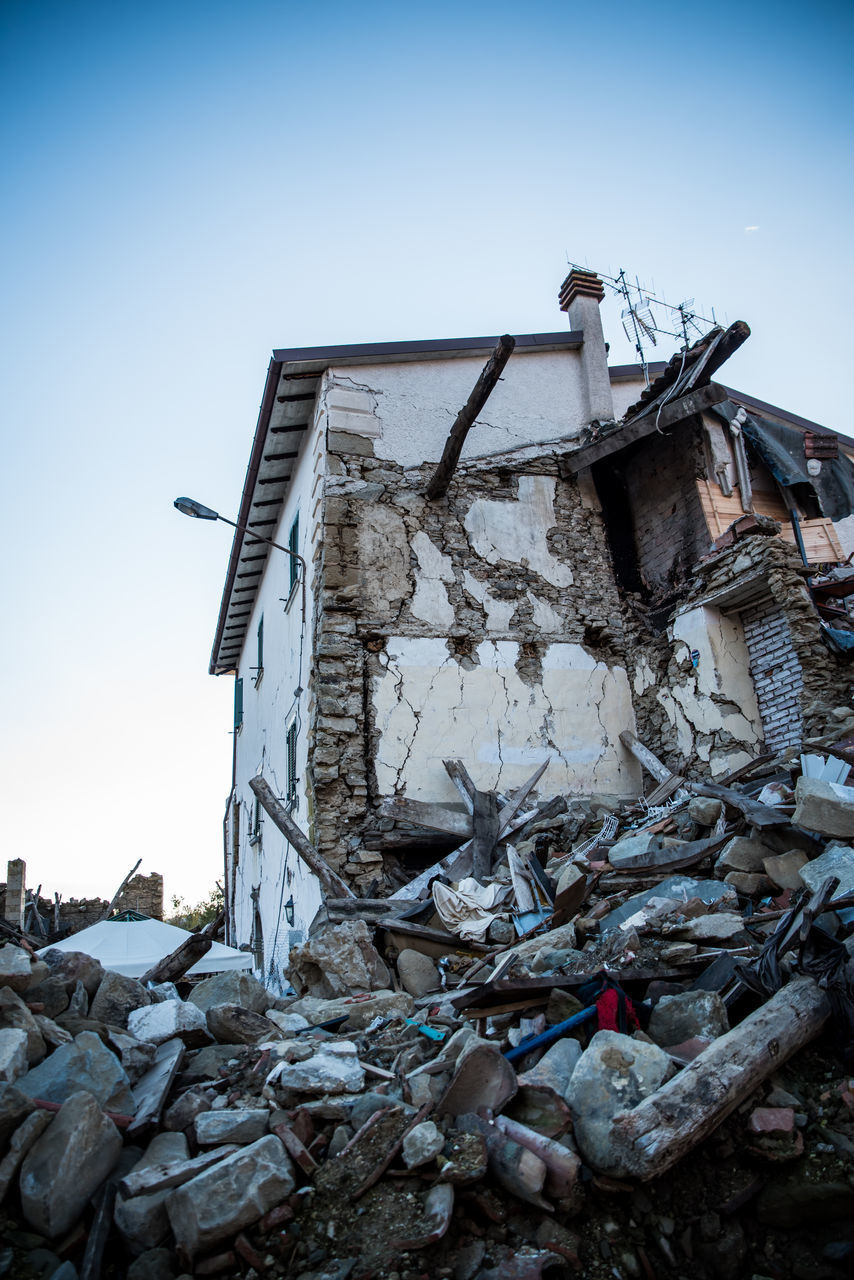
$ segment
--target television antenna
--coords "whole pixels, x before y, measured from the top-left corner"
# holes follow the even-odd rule
[[[616,295],[622,298],[621,323],[627,339],[634,344],[643,372],[645,383],[649,386],[647,350],[657,345],[659,336],[667,336],[681,343],[680,350],[684,353],[696,338],[701,337],[717,324],[713,308],[711,320],[696,312],[694,299],[690,298],[674,305],[654,296],[650,291],[642,287],[636,275],[633,284],[622,267],[616,276],[596,271],[604,283]],[[587,271],[591,269],[570,261],[571,267]]]

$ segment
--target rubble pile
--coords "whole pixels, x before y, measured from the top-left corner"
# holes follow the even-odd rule
[[[854,802],[839,758],[814,756],[757,761],[726,786],[665,779],[660,803],[621,804],[606,797],[543,806],[471,876],[433,878],[425,898],[328,900],[308,941],[290,954],[290,995],[280,997],[243,972],[222,973],[195,984],[147,986],[108,970],[83,953],[0,946],[0,1188],[4,1214],[0,1274],[27,1277],[293,1276],[308,1280],[445,1277],[449,1280],[524,1280],[538,1276],[836,1279],[854,1266],[854,1015],[849,960],[854,937]]]

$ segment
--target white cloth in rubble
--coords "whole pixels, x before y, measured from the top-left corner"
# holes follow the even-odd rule
[[[484,885],[472,878],[465,878],[458,883],[456,889],[436,881],[432,887],[433,902],[439,915],[448,930],[469,941],[481,941],[494,918],[500,918],[503,913],[495,913],[494,908],[507,899],[511,892],[510,886],[495,883]]]

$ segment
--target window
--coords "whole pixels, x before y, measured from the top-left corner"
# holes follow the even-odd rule
[[[298,798],[297,791],[297,724],[295,719],[287,730],[286,740],[287,756],[287,780],[286,803],[289,810],[297,807]]]
[[[243,680],[240,676],[235,679],[234,698],[234,732],[240,731],[243,721]]]
[[[261,815],[262,811],[259,799],[255,797],[254,806],[252,817],[252,827],[249,840],[249,844],[254,846],[260,843],[262,836],[262,819]]]
[[[262,615],[259,621],[257,631],[257,650],[256,665],[253,669],[255,673],[254,682],[256,689],[260,683],[263,673],[264,666],[263,659],[264,637],[264,619]]]
[[[293,557],[298,554],[299,546],[299,516],[297,512],[289,533],[288,542],[288,547],[292,555],[290,559],[290,576],[289,589],[292,593],[299,580],[299,561]]]

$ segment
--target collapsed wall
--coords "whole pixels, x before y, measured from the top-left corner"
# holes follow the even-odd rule
[[[834,655],[823,641],[820,621],[805,586],[804,567],[796,550],[777,536],[754,535],[701,560],[694,568],[693,580],[664,632],[645,624],[643,610],[632,610],[633,661],[630,669],[639,736],[653,743],[664,761],[677,773],[709,769],[713,776],[736,769],[763,750],[777,751],[793,746],[825,724],[830,711],[848,699],[852,679],[845,660]]]
[[[440,762],[462,757],[479,787],[502,790],[518,786],[547,758],[550,763],[540,785],[540,794],[609,792],[628,796],[639,788],[638,766],[619,746],[619,732],[634,725],[626,664],[623,619],[598,505],[589,490],[558,475],[558,448],[534,457],[509,454],[461,464],[447,496],[431,503],[424,496],[431,467],[406,468],[355,451],[357,436],[338,438],[329,459],[323,533],[317,551],[318,615],[310,743],[312,807],[316,845],[332,865],[362,889],[383,883],[383,854],[364,840],[376,826],[373,810],[380,798],[395,795],[454,804],[458,797]]]
[[[110,903],[99,898],[71,898],[65,901],[39,896],[33,901],[47,931],[53,934],[65,936],[79,932],[102,919]],[[131,910],[162,921],[164,912],[163,877],[159,872],[148,875],[134,875],[124,887],[113,908],[116,913]],[[37,936],[39,931],[35,921],[29,919],[30,912],[25,908],[23,917],[17,918],[18,897],[7,905],[7,884],[0,884],[0,916],[9,922],[25,928]],[[21,863],[23,875],[26,876],[26,863]]]

